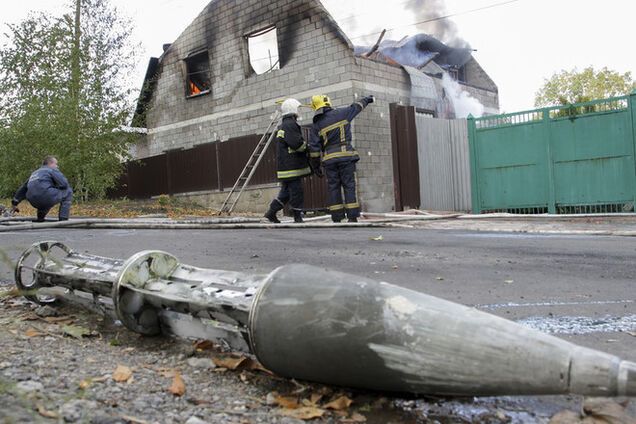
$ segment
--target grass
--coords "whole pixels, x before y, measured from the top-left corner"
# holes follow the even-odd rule
[[[204,207],[194,203],[179,201],[173,198],[166,196],[160,196],[155,200],[105,200],[74,203],[71,209],[71,216],[76,217],[99,218],[134,218],[145,215],[161,214],[166,215],[170,218],[197,217],[213,217],[217,215],[218,211]],[[26,200],[19,205],[20,212],[16,216],[27,217],[36,217],[36,211]],[[6,199],[0,199],[0,205],[10,207],[10,200]],[[49,217],[57,217],[57,206],[50,212]]]

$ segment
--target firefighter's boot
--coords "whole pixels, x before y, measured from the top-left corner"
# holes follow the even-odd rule
[[[304,223],[302,215],[302,211],[295,210],[293,211],[294,221],[296,223]]]
[[[265,214],[264,217],[266,218],[272,223],[278,224],[282,222],[277,218],[276,213],[271,207]]]

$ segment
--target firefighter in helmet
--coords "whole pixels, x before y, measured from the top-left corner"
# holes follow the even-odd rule
[[[276,215],[278,211],[282,210],[287,203],[291,206],[295,223],[303,223],[302,215],[304,196],[302,182],[302,178],[308,176],[312,173],[308,159],[306,142],[303,138],[300,126],[297,122],[298,118],[298,108],[302,105],[297,99],[287,99],[282,103],[281,108],[283,116],[281,124],[278,128],[276,136],[277,162],[277,176],[281,184],[281,189],[276,199],[273,200],[268,210],[264,216],[271,222],[280,223]]]
[[[312,97],[312,107],[315,111],[309,146],[312,169],[319,169],[321,156],[328,183],[328,205],[334,222],[341,222],[346,216],[349,222],[356,222],[360,214],[360,205],[358,200],[355,180],[356,164],[360,158],[352,144],[351,123],[353,119],[375,100],[373,96],[367,96],[348,107],[338,108],[333,108],[329,97],[325,95],[317,95]]]

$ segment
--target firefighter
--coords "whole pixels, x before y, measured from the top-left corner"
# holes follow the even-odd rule
[[[29,179],[16,192],[12,201],[12,211],[17,212],[19,203],[26,199],[33,207],[37,209],[37,217],[36,222],[44,222],[45,218],[48,213],[55,205],[59,204],[59,221],[65,221],[69,219],[73,192],[66,178],[58,168],[58,162],[56,158],[52,156],[47,156],[44,160],[41,167],[32,173]]]
[[[355,180],[356,164],[360,159],[358,153],[352,145],[351,124],[352,120],[370,104],[375,102],[374,96],[367,96],[348,107],[334,109],[328,96],[324,95],[317,95],[312,97],[312,108],[316,111],[313,122],[309,147],[312,168],[320,169],[320,155],[328,182],[328,204],[333,222],[340,223],[346,216],[349,222],[357,222],[360,215],[360,205],[358,200]]]
[[[283,117],[276,135],[277,163],[277,176],[281,184],[281,189],[276,199],[273,200],[268,210],[264,216],[272,223],[281,223],[276,216],[277,211],[281,211],[288,202],[291,207],[295,223],[303,223],[302,215],[304,198],[302,178],[308,176],[312,173],[308,159],[306,142],[303,138],[300,126],[297,122],[298,118],[298,108],[302,105],[297,99],[286,99],[281,106]]]

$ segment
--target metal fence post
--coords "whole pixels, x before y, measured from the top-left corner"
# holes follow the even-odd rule
[[[551,214],[556,214],[556,198],[554,172],[554,163],[552,155],[552,145],[550,109],[546,107],[543,111],[543,130],[544,140],[546,147],[548,182],[548,191],[549,195],[548,202],[548,212]]]
[[[478,179],[479,171],[478,167],[479,163],[477,155],[477,149],[476,145],[477,143],[476,124],[475,119],[472,114],[467,117],[469,147],[470,153],[471,182],[472,214],[481,214],[481,200],[479,192],[479,183]]]
[[[634,89],[629,97],[629,108],[631,113],[632,127],[632,139],[634,150],[633,149],[634,155],[633,153],[635,176],[635,183],[633,188],[634,190],[634,207],[636,212],[636,89]]]

